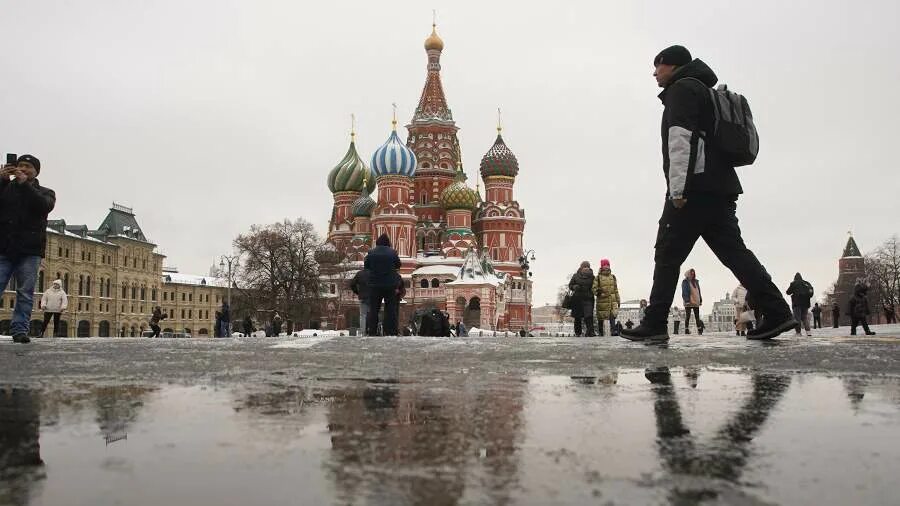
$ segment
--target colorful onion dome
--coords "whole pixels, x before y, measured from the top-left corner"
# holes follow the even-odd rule
[[[457,169],[456,181],[443,190],[440,196],[440,203],[445,210],[471,210],[477,207],[480,199],[477,193],[465,184],[466,177],[460,164]]]
[[[335,264],[341,262],[341,256],[336,246],[331,242],[325,242],[315,250],[314,257],[319,264]]]
[[[417,162],[414,152],[405,145],[400,139],[396,130],[396,120],[394,120],[394,129],[386,142],[376,150],[372,157],[371,163],[373,172],[377,176],[385,176],[392,175],[412,177],[415,173]]]
[[[427,50],[435,50],[442,51],[444,46],[443,42],[436,32],[436,24],[433,24],[433,30],[431,35],[425,40],[424,47]]]
[[[353,203],[351,207],[352,213],[354,217],[370,217],[373,210],[377,203],[371,198],[367,187],[364,185],[360,196]]]
[[[348,191],[359,191],[364,180],[368,180],[368,188],[371,192],[375,186],[375,182],[373,177],[369,177],[369,169],[360,157],[355,147],[354,134],[351,134],[351,141],[346,153],[339,163],[330,171],[327,181],[329,190],[333,193]]]
[[[481,161],[480,170],[482,177],[486,178],[492,176],[502,176],[515,177],[518,173],[519,169],[516,157],[503,141],[502,137],[499,133],[493,145],[484,156]]]

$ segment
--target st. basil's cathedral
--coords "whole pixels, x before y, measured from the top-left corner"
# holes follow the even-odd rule
[[[485,192],[482,199],[479,182],[473,190],[464,171],[456,124],[442,88],[440,60],[444,45],[434,26],[424,45],[427,56],[427,78],[404,143],[397,131],[396,114],[387,141],[372,154],[370,168],[358,154],[353,131],[347,152],[326,178],[334,203],[325,244],[317,252],[327,302],[323,324],[330,328],[359,327],[358,300],[347,286],[377,237],[386,233],[401,259],[400,273],[407,289],[401,305],[400,324],[405,325],[415,310],[435,307],[447,311],[453,324],[460,319],[470,328],[517,331],[525,328],[531,319],[531,282],[518,261],[523,255],[524,211],[514,197],[514,186],[519,170],[518,161],[501,136],[498,122],[498,135],[479,164]]]

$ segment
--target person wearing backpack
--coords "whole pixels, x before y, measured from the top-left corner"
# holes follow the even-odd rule
[[[795,274],[794,280],[787,289],[786,294],[791,296],[793,313],[796,322],[795,331],[798,336],[801,334],[801,324],[806,331],[807,336],[811,336],[810,325],[808,317],[808,313],[811,303],[811,299],[814,294],[814,290],[811,284],[802,278],[799,272]]]
[[[765,317],[763,324],[748,332],[747,339],[771,339],[792,328],[794,324],[792,313],[764,267],[744,243],[736,214],[737,200],[743,190],[734,167],[751,163],[758,145],[749,108],[742,96],[712,90],[719,80],[712,69],[681,46],[672,46],[659,53],[653,61],[657,83],[663,90],[659,96],[664,106],[661,126],[663,172],[668,186],[655,244],[655,265],[649,305],[640,326],[622,331],[621,336],[634,341],[668,341],[667,320],[678,281],[680,268],[696,242],[701,237],[720,260],[753,295],[757,311]],[[741,114],[733,114],[735,107],[722,108],[718,100],[730,98],[741,105]],[[735,145],[734,138],[744,138],[746,142]]]

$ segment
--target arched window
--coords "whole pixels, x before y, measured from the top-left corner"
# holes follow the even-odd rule
[[[137,298],[137,286],[134,284],[132,284],[131,289],[131,298],[132,300],[136,300]]]
[[[423,191],[421,195],[420,202],[422,205],[427,204],[427,192]]]
[[[156,301],[157,299],[157,289],[155,288],[153,288],[151,292],[151,295],[152,301]]]
[[[145,286],[141,286],[140,291],[140,296],[141,300],[146,300],[146,288]]]
[[[122,287],[121,285],[122,291],[122,296],[121,294],[122,299],[127,299],[127,284],[123,282]]]
[[[106,296],[109,297],[111,296],[111,291],[110,289],[111,287],[109,278],[107,278],[106,281]]]
[[[69,292],[69,275],[70,274],[66,273],[63,278],[63,285],[64,291]]]
[[[91,279],[90,275],[86,277],[85,290],[85,294],[89,296],[93,295],[92,294]]]
[[[437,288],[441,285],[440,284],[439,280],[435,278],[431,280],[431,287],[433,288]]]
[[[44,292],[45,281],[44,277],[44,272],[42,269],[40,272],[39,270],[38,283],[38,292]]]
[[[84,293],[84,277],[83,275],[79,275],[78,288],[78,295],[83,295]]]

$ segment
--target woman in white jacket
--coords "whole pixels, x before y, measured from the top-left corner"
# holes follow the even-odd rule
[[[54,323],[54,337],[59,337],[60,329],[59,325],[61,313],[67,309],[68,302],[67,295],[63,289],[61,280],[54,280],[51,288],[45,291],[41,299],[40,307],[44,312],[44,318],[40,337],[43,337],[49,322],[52,316]]]

